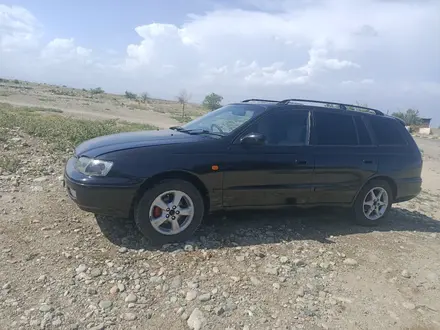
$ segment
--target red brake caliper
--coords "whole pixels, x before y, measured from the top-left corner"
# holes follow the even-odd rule
[[[160,207],[156,206],[153,209],[153,217],[156,218],[160,217],[162,214],[162,209]]]

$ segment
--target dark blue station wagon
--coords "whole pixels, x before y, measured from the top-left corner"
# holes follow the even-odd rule
[[[97,214],[125,217],[133,217],[140,231],[154,244],[161,244],[189,239],[201,223],[205,214],[218,210],[323,206],[342,206],[352,208],[356,223],[364,225],[377,225],[387,214],[393,204],[413,199],[421,190],[422,156],[414,140],[400,120],[386,115],[375,109],[329,102],[291,99],[279,101],[253,99],[227,105],[183,125],[163,130],[115,134],[92,139],[79,145],[65,167],[65,183],[69,196],[83,210]]]

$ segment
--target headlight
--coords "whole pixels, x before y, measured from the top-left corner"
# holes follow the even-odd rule
[[[113,163],[112,162],[95,159],[88,158],[86,157],[80,157],[76,162],[75,167],[78,171],[86,175],[93,176],[106,176],[109,172],[112,167]]]

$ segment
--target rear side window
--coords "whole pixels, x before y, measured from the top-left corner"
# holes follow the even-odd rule
[[[357,130],[359,139],[359,144],[362,145],[372,145],[372,141],[369,133],[363,120],[361,116],[354,116],[354,118],[356,125]]]
[[[407,142],[399,126],[397,126],[401,124],[394,120],[385,119],[378,117],[371,117],[370,120],[371,126],[376,138],[377,145],[406,145]]]
[[[316,111],[313,116],[314,120],[314,144],[319,145],[339,145],[343,146],[352,145],[357,145],[358,143],[357,135],[355,125],[351,115],[347,115],[332,113],[320,112]]]

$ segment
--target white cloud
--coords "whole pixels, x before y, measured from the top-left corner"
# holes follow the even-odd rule
[[[69,61],[83,61],[87,62],[89,60],[92,53],[92,50],[80,46],[76,46],[73,38],[67,39],[56,38],[48,43],[41,51],[41,58],[52,63],[59,63]]]
[[[23,8],[15,6],[8,6],[0,4],[0,52],[11,52],[17,50],[25,50],[29,48],[33,48],[38,46],[38,39],[41,34],[40,30],[40,26],[37,20],[30,12]]]
[[[222,5],[215,10],[199,15],[189,14],[184,25],[176,25],[166,22],[146,24],[136,27],[133,33],[140,38],[139,42],[127,45],[125,49],[114,49],[114,45],[106,45],[111,51],[100,52],[84,48],[71,39],[60,36],[45,45],[41,42],[41,25],[32,14],[23,8],[0,5],[0,54],[7,65],[7,74],[22,75],[25,67],[27,75],[63,83],[92,84],[116,91],[132,90],[141,92],[146,89],[152,94],[162,97],[173,97],[181,87],[191,91],[195,99],[200,100],[206,93],[214,91],[223,95],[226,101],[249,97],[264,97],[277,98],[296,97],[315,98],[353,102],[357,100],[372,106],[392,108],[418,105],[422,112],[429,112],[438,101],[440,80],[440,44],[434,41],[439,39],[440,1],[334,0],[285,0],[281,1],[263,0],[237,0],[239,5],[258,10],[232,8]],[[31,45],[38,50],[23,55],[7,56],[11,52]],[[28,68],[22,62],[33,63]]]

